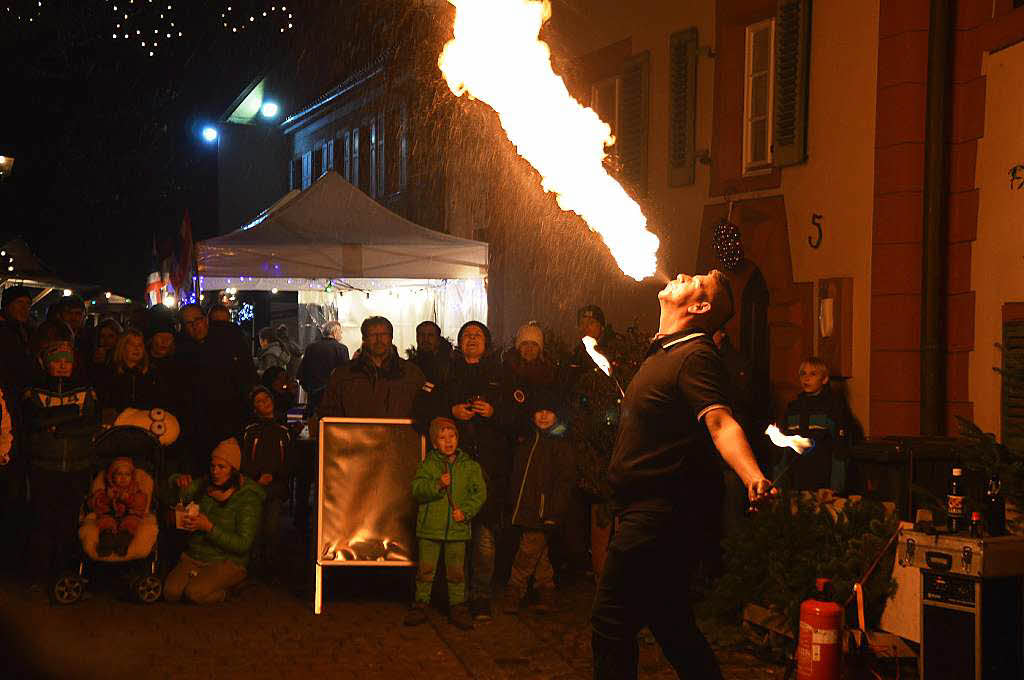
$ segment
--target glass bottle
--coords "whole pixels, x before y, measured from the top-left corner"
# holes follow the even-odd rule
[[[953,467],[947,497],[947,519],[949,532],[955,534],[965,530],[965,501],[963,471],[961,467]]]
[[[1001,493],[1001,483],[998,473],[994,473],[988,481],[984,501],[985,523],[986,533],[991,536],[1001,536],[1006,534],[1005,500]]]

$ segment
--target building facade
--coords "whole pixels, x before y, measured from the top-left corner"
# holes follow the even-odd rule
[[[614,166],[662,241],[659,263],[665,275],[722,266],[715,249],[716,228],[726,221],[739,227],[745,258],[732,274],[741,302],[728,330],[768,383],[776,413],[796,394],[799,361],[813,353],[825,358],[870,435],[956,433],[956,416],[973,419],[985,429],[1007,435],[1021,418],[1021,401],[994,370],[1024,351],[1024,266],[1017,203],[1024,194],[1024,162],[1018,134],[1024,114],[1024,10],[1018,0],[814,0],[706,0],[688,3],[657,0],[635,3],[561,0],[543,34],[572,93],[597,111],[615,132]],[[418,33],[414,61],[380,61],[351,73],[314,100],[298,104],[278,128],[287,149],[280,171],[289,189],[301,189],[332,167],[386,206],[424,226],[490,243],[490,324],[500,342],[509,339],[520,323],[536,318],[570,341],[577,307],[600,303],[615,326],[657,324],[656,283],[638,284],[620,274],[599,240],[577,217],[560,212],[485,105],[451,96],[436,67],[436,56],[450,34],[451,8],[428,2],[419,17],[434,29]]]

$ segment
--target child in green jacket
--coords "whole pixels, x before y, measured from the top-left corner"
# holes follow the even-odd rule
[[[470,520],[482,507],[486,498],[486,489],[480,465],[458,448],[458,432],[453,419],[438,417],[431,422],[429,432],[433,447],[419,466],[412,484],[413,497],[419,504],[416,533],[418,539],[419,555],[415,600],[405,620],[405,625],[417,625],[426,622],[426,613],[439,556],[444,550],[451,622],[461,629],[472,629],[472,620],[466,605],[465,580],[465,560],[466,546],[471,536]]]

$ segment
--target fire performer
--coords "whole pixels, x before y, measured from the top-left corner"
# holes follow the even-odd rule
[[[775,493],[759,467],[741,428],[732,415],[728,398],[728,378],[711,336],[732,316],[734,303],[728,279],[718,270],[699,276],[680,275],[657,294],[661,310],[659,332],[625,394],[620,425],[608,473],[613,495],[615,529],[594,602],[591,620],[595,680],[637,678],[638,647],[635,636],[643,626],[649,626],[669,662],[682,677],[705,679],[722,678],[714,653],[696,625],[689,596],[690,574],[719,535],[722,477],[715,451],[739,475],[753,504]]]

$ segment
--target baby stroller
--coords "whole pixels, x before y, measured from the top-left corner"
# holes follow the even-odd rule
[[[127,585],[129,595],[138,602],[149,604],[160,599],[162,588],[157,541],[159,531],[156,513],[156,480],[163,477],[164,448],[175,440],[179,431],[177,422],[173,415],[160,409],[143,410],[127,409],[116,419],[114,426],[94,438],[94,450],[99,469],[91,484],[89,496],[99,489],[105,488],[107,467],[117,458],[130,458],[134,465],[133,481],[145,498],[145,510],[129,543],[118,553],[101,549],[99,517],[84,503],[80,516],[78,535],[80,546],[76,568],[63,572],[51,587],[51,599],[55,604],[66,605],[73,604],[82,598],[89,583],[102,572],[104,576],[119,578]]]

